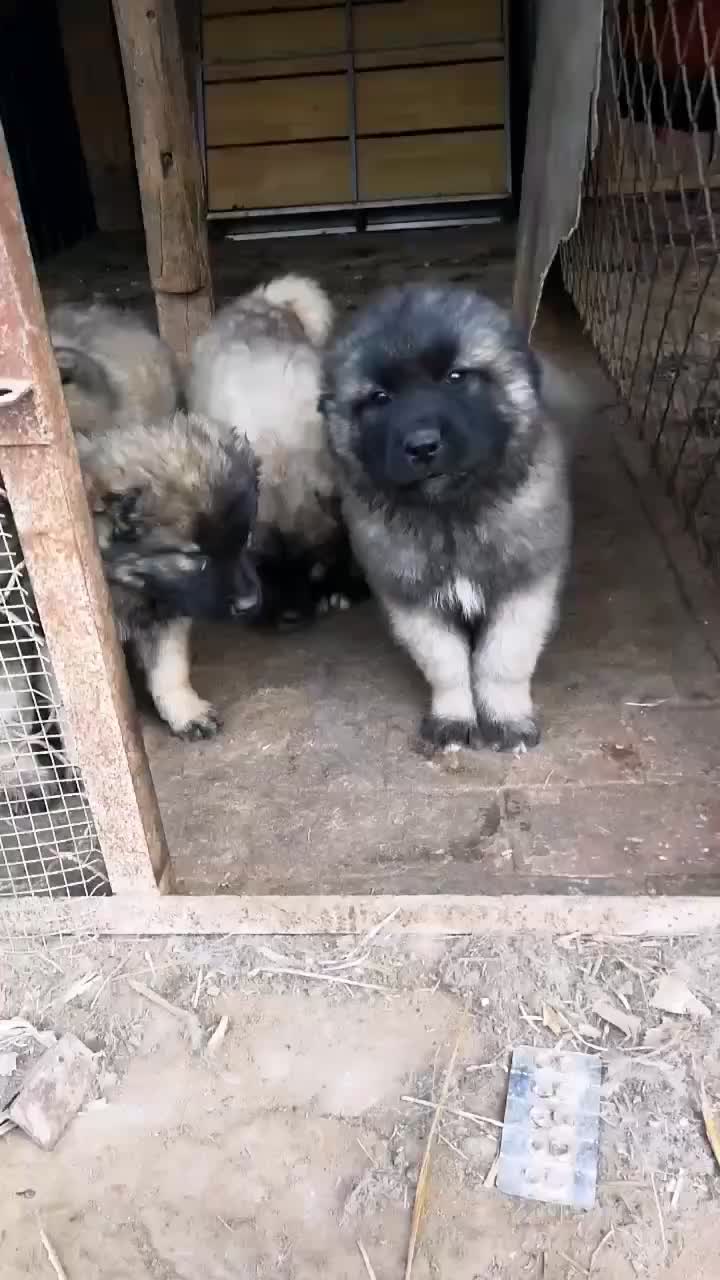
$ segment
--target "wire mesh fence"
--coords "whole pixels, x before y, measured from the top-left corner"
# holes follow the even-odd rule
[[[720,198],[720,102],[717,79],[720,68],[720,0],[605,0],[595,143],[589,144],[579,225],[560,253],[565,283],[600,355],[618,385],[633,422],[707,561],[720,570],[720,273],[718,266]]]
[[[32,897],[63,899],[109,893],[109,884],[88,802],[73,757],[73,744],[42,632],[7,498],[0,486],[0,932],[2,928],[3,900]]]

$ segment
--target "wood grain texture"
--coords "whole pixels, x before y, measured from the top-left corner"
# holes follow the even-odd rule
[[[531,932],[541,935],[600,934],[605,938],[682,936],[720,928],[720,897],[703,895],[707,888],[685,886],[675,895],[666,888],[668,896],[624,894],[618,885],[609,896],[580,893],[570,884],[564,893],[473,895],[424,894],[236,896],[230,895],[142,897],[71,900],[66,904],[29,899],[0,902],[0,921],[10,933],[25,937],[91,929],[103,934],[121,936],[363,935],[382,924],[387,935],[516,935]]]
[[[205,21],[203,25],[204,58],[208,66],[219,66],[235,60],[251,60],[272,59],[287,55],[306,55],[344,50],[346,43],[345,11],[339,8],[249,15],[234,15]]]
[[[187,315],[197,321],[198,329],[188,333],[188,342],[206,327],[202,322],[212,305],[208,258],[203,177],[197,136],[195,132],[176,11],[174,0],[153,0],[153,8],[143,0],[113,0],[129,105],[144,224],[150,277],[155,294],[204,295],[199,306],[188,306]],[[182,328],[164,332],[165,309],[157,306],[161,335],[174,344]],[[174,348],[181,361],[188,355],[188,347]]]
[[[194,292],[209,282],[200,159],[193,126],[178,27],[173,0],[154,0],[154,7],[149,9],[146,0],[113,0],[130,112],[147,245],[148,260],[153,288],[169,292]]]
[[[501,0],[422,0],[395,0],[395,3],[358,5],[353,7],[354,42],[357,50],[450,41],[464,41],[501,39],[503,34]]]
[[[451,195],[502,195],[507,189],[505,142],[504,130],[491,131],[469,131],[461,133],[438,133],[361,139],[358,144],[359,196],[361,200],[375,200],[424,197],[433,198]]]
[[[301,77],[293,78],[208,85],[206,92],[207,143],[209,147],[262,142],[297,141],[347,134],[349,129],[349,97],[347,81],[344,76]]]
[[[227,148],[208,151],[208,185],[211,211],[252,209],[349,202],[352,198],[350,145],[342,141],[320,143],[302,143],[286,145]]]
[[[157,878],[169,885],[167,851],[153,785],[129,687],[58,371],[49,340],[42,301],[25,231],[4,137],[0,127],[0,362],[5,377],[31,382],[32,390],[27,396],[25,443],[0,443],[0,468],[71,732],[76,754],[113,892],[155,892]]]
[[[503,62],[472,63],[359,72],[357,76],[357,124],[359,134],[384,133],[503,125],[505,113],[505,67]]]

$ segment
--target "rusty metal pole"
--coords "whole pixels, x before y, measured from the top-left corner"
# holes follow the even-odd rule
[[[156,798],[130,692],[88,506],[74,440],[47,331],[43,306],[4,136],[0,126],[0,386],[12,384],[12,394],[0,396],[0,468],[74,744],[113,894],[148,892],[170,888],[170,865]]]

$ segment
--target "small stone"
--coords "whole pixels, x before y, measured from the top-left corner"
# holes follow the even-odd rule
[[[44,1150],[52,1150],[86,1098],[95,1068],[94,1054],[76,1037],[67,1033],[34,1064],[23,1081],[20,1091],[7,1113],[10,1119]]]

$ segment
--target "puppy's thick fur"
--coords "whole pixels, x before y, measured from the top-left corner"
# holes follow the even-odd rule
[[[63,304],[50,312],[48,324],[73,429],[85,434],[135,420],[154,421],[171,416],[179,406],[180,380],[174,356],[165,343],[136,315],[100,302],[89,304]]]
[[[193,352],[187,392],[190,409],[228,424],[248,438],[260,464],[260,485],[255,549],[263,587],[265,620],[291,620],[311,616],[320,602],[345,591],[352,580],[349,551],[341,520],[335,468],[327,447],[322,416],[318,408],[322,382],[322,349],[330,332],[333,316],[330,300],[315,281],[290,275],[277,278],[232,302],[217,313],[208,331],[198,339]]]
[[[421,285],[391,290],[361,312],[328,358],[325,409],[331,446],[340,468],[344,511],[358,558],[385,609],[396,638],[407,648],[431,685],[431,711],[422,724],[422,737],[434,746],[487,744],[495,749],[528,748],[540,740],[529,688],[538,658],[552,628],[568,557],[570,518],[565,465],[559,437],[541,401],[541,368],[507,317],[494,303],[469,290]]]
[[[216,708],[198,696],[190,684],[190,629],[193,618],[227,619],[250,616],[260,605],[260,591],[249,547],[257,508],[257,467],[249,444],[238,434],[199,415],[179,412],[156,423],[141,422],[77,436],[78,449],[121,640],[142,669],[156,709],[175,734],[190,738],[212,736],[222,722]]]

